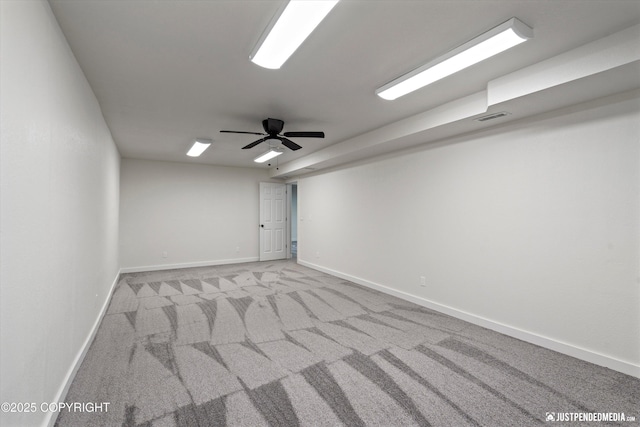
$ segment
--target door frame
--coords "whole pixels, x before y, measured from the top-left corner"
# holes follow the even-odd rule
[[[292,193],[292,183],[286,183],[286,206],[285,210],[286,222],[285,228],[286,228],[285,238],[286,250],[286,259],[292,259],[291,246],[291,231]]]
[[[287,215],[287,254],[287,259],[292,259],[292,231],[293,223],[294,219],[292,215],[293,201],[293,186],[299,187],[297,181],[291,181],[286,183],[287,187],[287,205],[286,209]],[[299,225],[298,216],[295,217],[297,229]],[[296,202],[297,205],[297,199]]]

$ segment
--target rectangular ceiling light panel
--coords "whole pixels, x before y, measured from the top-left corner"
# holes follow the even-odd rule
[[[251,61],[264,68],[275,69],[280,68],[340,0],[291,0],[282,7],[265,30],[250,56]]]
[[[263,163],[269,160],[282,154],[284,152],[283,151],[276,149],[272,148],[270,150],[254,159],[254,162],[259,163]]]
[[[213,140],[198,138],[200,139],[196,139],[194,143],[190,149],[187,153],[188,156],[193,157],[197,157],[201,155],[211,144]]]
[[[515,46],[533,37],[533,30],[515,17],[508,21],[471,40],[455,49],[400,77],[376,90],[376,94],[386,100],[393,100],[455,73]]]

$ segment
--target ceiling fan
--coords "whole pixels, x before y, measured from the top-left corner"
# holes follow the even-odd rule
[[[262,121],[264,133],[258,132],[221,130],[220,133],[233,133],[259,135],[266,135],[265,137],[257,140],[241,148],[244,149],[250,149],[263,142],[269,140],[278,140],[286,147],[294,151],[303,147],[286,138],[288,137],[297,138],[301,137],[312,138],[324,138],[324,132],[306,132],[302,131],[294,132],[286,132],[281,134],[284,124],[283,120],[269,118]]]

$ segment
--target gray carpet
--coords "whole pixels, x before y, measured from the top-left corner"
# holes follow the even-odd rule
[[[566,413],[619,412],[639,418],[640,380],[538,347],[287,261],[279,261],[122,275],[116,288],[107,313],[67,395],[66,402],[109,402],[108,412],[61,412],[57,426],[411,426],[488,426],[579,425],[583,423],[545,421],[549,416],[558,419]],[[617,425],[638,425],[620,421]]]

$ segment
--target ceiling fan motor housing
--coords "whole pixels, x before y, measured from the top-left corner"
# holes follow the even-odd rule
[[[280,134],[283,128],[284,123],[282,120],[269,118],[262,121],[263,127],[265,132],[271,136]]]

